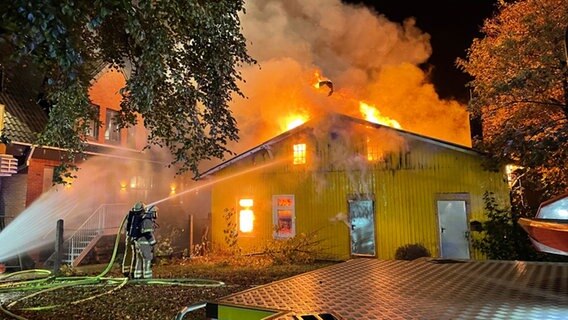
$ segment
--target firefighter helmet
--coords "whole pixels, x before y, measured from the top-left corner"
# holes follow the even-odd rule
[[[145,207],[145,204],[143,202],[139,201],[137,202],[136,202],[132,209],[132,211],[137,212],[144,211]]]
[[[154,205],[152,205],[147,209],[147,213],[153,220],[157,219],[158,215],[158,207]]]

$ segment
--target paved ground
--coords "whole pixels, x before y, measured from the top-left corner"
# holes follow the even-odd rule
[[[423,260],[419,261],[384,261],[373,259],[357,259],[310,272],[222,298],[219,303],[258,307],[283,311],[274,319],[313,319],[306,314],[333,313],[339,318],[350,319],[563,319],[568,319],[568,263],[552,263],[493,261],[475,261],[459,263],[443,263],[448,261]]]

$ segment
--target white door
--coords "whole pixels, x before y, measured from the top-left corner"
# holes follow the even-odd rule
[[[441,257],[449,259],[470,259],[469,244],[469,231],[467,221],[466,201],[460,200],[439,200],[437,203],[437,208],[439,220]]]

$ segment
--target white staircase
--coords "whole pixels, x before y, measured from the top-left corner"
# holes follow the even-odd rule
[[[120,225],[127,213],[129,208],[126,204],[102,204],[90,215],[88,219],[68,237],[67,236],[64,245],[65,250],[63,256],[62,263],[77,266],[86,256],[89,252],[96,244],[101,237],[107,235],[116,235],[119,231]]]

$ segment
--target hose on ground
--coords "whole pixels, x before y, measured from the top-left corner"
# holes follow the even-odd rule
[[[113,266],[117,255],[122,230],[127,218],[126,216],[121,223],[116,236],[112,255],[110,260],[106,267],[102,272],[95,276],[59,277],[54,276],[50,270],[38,269],[20,271],[0,276],[0,293],[26,291],[36,291],[33,293],[25,295],[13,301],[6,306],[0,303],[0,311],[13,319],[22,320],[28,319],[18,315],[9,310],[14,308],[16,304],[27,299],[49,292],[61,289],[75,286],[112,284],[116,286],[107,291],[89,296],[75,301],[52,305],[22,308],[16,309],[23,311],[36,311],[53,309],[67,305],[75,305],[98,298],[105,295],[113,293],[123,287],[128,283],[150,285],[172,285],[198,287],[215,287],[224,286],[223,282],[205,279],[138,279],[132,280],[122,277],[118,278],[108,277],[104,277],[109,273]],[[35,277],[28,280],[15,278],[23,275],[30,275]]]

